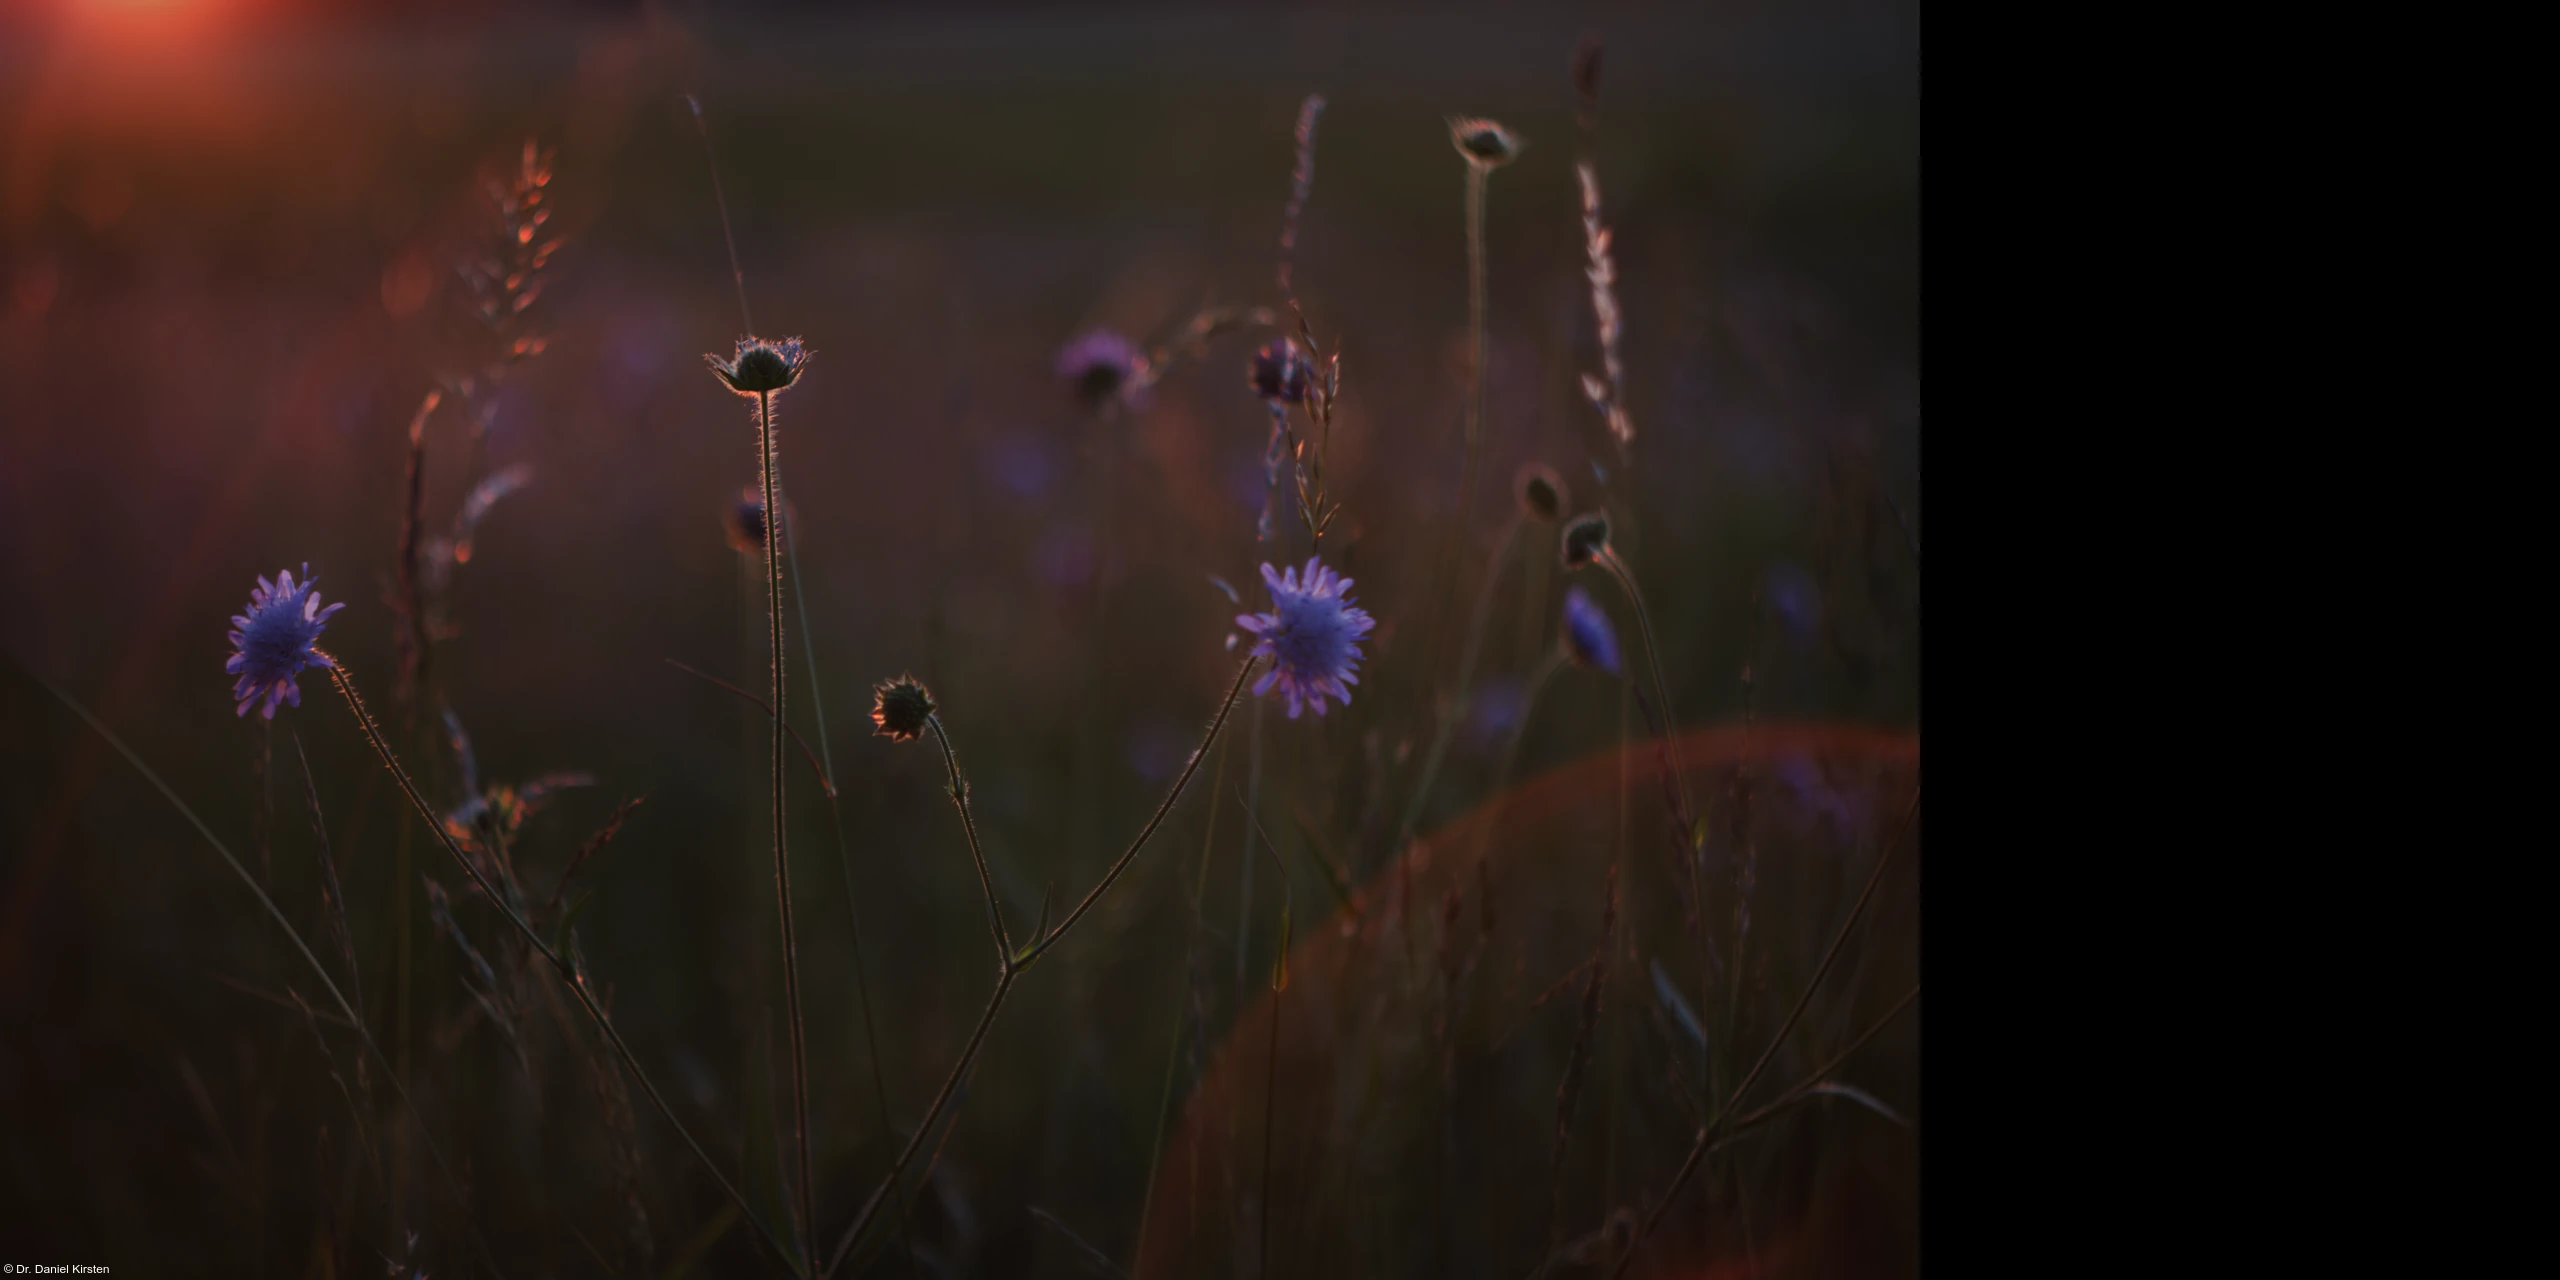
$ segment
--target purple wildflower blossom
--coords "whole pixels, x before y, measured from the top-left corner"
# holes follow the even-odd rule
[[[1132,410],[1144,410],[1153,379],[1149,359],[1144,351],[1122,334],[1106,329],[1095,329],[1078,336],[1060,349],[1055,359],[1055,375],[1070,383],[1079,400],[1089,409],[1098,409],[1116,395]]]
[[[234,692],[239,716],[264,697],[263,716],[272,720],[279,702],[299,706],[298,673],[307,667],[332,668],[334,662],[312,646],[331,615],[345,607],[343,602],[322,608],[306,562],[300,583],[290,571],[281,571],[273,582],[261,576],[244,616],[234,616],[228,638],[235,650],[226,663],[226,670],[239,676]]]
[[[1236,617],[1238,627],[1261,638],[1249,654],[1274,658],[1274,666],[1254,685],[1257,697],[1278,686],[1287,702],[1289,717],[1298,718],[1304,702],[1311,701],[1319,717],[1325,713],[1328,693],[1347,707],[1351,699],[1346,685],[1358,683],[1353,671],[1360,657],[1357,641],[1377,625],[1369,613],[1350,604],[1351,579],[1341,578],[1313,557],[1302,568],[1279,573],[1267,562],[1260,571],[1275,604],[1272,612]]]
[[[1568,589],[1564,609],[1564,629],[1567,654],[1578,664],[1599,669],[1614,675],[1623,675],[1619,646],[1609,616],[1580,586]]]

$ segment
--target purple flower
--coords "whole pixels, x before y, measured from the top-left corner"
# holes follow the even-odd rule
[[[322,608],[306,562],[299,584],[290,571],[280,571],[273,583],[261,576],[244,616],[234,616],[228,638],[235,650],[226,663],[226,670],[239,676],[234,692],[237,715],[242,715],[264,695],[263,716],[272,720],[279,702],[299,706],[299,690],[294,678],[306,667],[332,668],[334,662],[312,646],[331,615],[345,607],[343,602]]]
[[[1568,589],[1564,609],[1564,636],[1568,655],[1578,664],[1599,669],[1614,675],[1623,675],[1618,643],[1609,616],[1580,586]]]
[[[1116,395],[1132,410],[1144,410],[1153,378],[1148,356],[1130,339],[1110,329],[1097,329],[1082,334],[1062,347],[1055,358],[1056,376],[1070,383],[1079,401],[1089,410],[1097,410]]]
[[[1289,717],[1298,719],[1303,703],[1311,700],[1319,717],[1325,713],[1328,693],[1347,706],[1351,700],[1346,685],[1358,683],[1353,671],[1359,659],[1358,640],[1377,625],[1371,615],[1352,605],[1348,592],[1353,583],[1311,557],[1302,570],[1292,569],[1283,575],[1266,562],[1260,570],[1275,605],[1270,613],[1237,616],[1236,625],[1261,637],[1249,655],[1273,657],[1274,665],[1254,686],[1255,695],[1267,694],[1276,683],[1287,700]]]

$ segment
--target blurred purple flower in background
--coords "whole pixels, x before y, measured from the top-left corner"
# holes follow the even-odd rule
[[[1770,570],[1766,587],[1768,599],[1791,643],[1800,648],[1809,647],[1817,637],[1821,611],[1820,593],[1810,575],[1794,564],[1780,564]]]
[[[1046,493],[1054,482],[1058,464],[1048,440],[1028,433],[1004,433],[990,442],[985,457],[986,464],[995,481],[1018,499],[1034,499]]]
[[[1468,724],[1471,736],[1480,743],[1495,742],[1517,722],[1525,709],[1525,688],[1521,681],[1497,677],[1484,682],[1473,695]]]
[[[1623,675],[1619,646],[1609,616],[1578,584],[1567,591],[1564,607],[1564,637],[1568,655],[1578,664],[1598,669],[1613,675]]]
[[[1144,411],[1152,379],[1149,358],[1134,342],[1114,330],[1095,329],[1078,336],[1060,349],[1055,360],[1055,374],[1070,384],[1079,402],[1090,411],[1097,411],[1116,396],[1132,411]]]
[[[329,617],[345,606],[343,602],[322,608],[306,561],[299,584],[290,571],[280,571],[275,581],[260,577],[245,615],[231,618],[235,629],[227,634],[235,649],[225,669],[239,676],[233,693],[238,702],[235,714],[241,716],[264,695],[263,715],[271,720],[279,702],[299,706],[298,673],[308,667],[332,668],[332,660],[312,648]]]
[[[1376,626],[1373,617],[1350,603],[1352,580],[1339,577],[1312,556],[1301,571],[1293,568],[1284,575],[1265,562],[1260,571],[1275,604],[1271,613],[1237,616],[1236,626],[1261,638],[1249,655],[1274,657],[1275,664],[1253,687],[1258,697],[1277,684],[1287,702],[1289,717],[1298,719],[1304,701],[1311,701],[1319,717],[1326,713],[1325,697],[1329,694],[1347,706],[1351,700],[1346,685],[1359,683],[1353,672],[1360,658],[1357,641]]]

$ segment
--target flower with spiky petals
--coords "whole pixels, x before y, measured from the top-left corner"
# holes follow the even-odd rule
[[[1609,615],[1579,586],[1573,586],[1566,594],[1563,617],[1565,649],[1569,658],[1577,664],[1617,675],[1624,674],[1618,643]]]
[[[263,697],[262,715],[271,721],[280,702],[299,707],[298,673],[307,667],[333,668],[332,660],[313,646],[330,617],[345,606],[343,602],[322,608],[307,562],[298,583],[291,571],[280,571],[273,582],[261,576],[244,615],[234,616],[228,638],[234,648],[225,669],[239,676],[233,693],[238,703],[235,714],[242,716]]]
[[[1132,410],[1144,410],[1154,377],[1149,357],[1137,344],[1115,330],[1097,329],[1086,332],[1064,345],[1055,356],[1055,375],[1069,383],[1078,401],[1089,411],[1098,410],[1116,396]]]
[[[1325,714],[1328,694],[1347,706],[1351,700],[1347,685],[1358,683],[1354,670],[1361,657],[1357,642],[1377,625],[1367,612],[1352,605],[1349,589],[1353,583],[1311,557],[1302,568],[1281,573],[1265,562],[1260,571],[1274,601],[1272,612],[1236,617],[1237,627],[1261,637],[1249,654],[1272,657],[1274,665],[1253,687],[1257,697],[1277,686],[1285,697],[1290,718],[1298,719],[1303,704],[1311,701],[1319,717]]]
[[[901,742],[912,741],[922,733],[936,707],[927,689],[910,675],[903,674],[894,681],[885,681],[875,686],[875,706],[872,714],[877,734]]]
[[[795,383],[812,354],[798,338],[771,341],[750,337],[738,339],[734,356],[726,361],[710,354],[704,357],[713,372],[732,391],[742,395],[754,396],[782,391]]]

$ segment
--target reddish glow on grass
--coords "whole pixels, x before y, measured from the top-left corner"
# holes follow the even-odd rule
[[[1622,1202],[1659,1189],[1681,1158],[1698,1120],[1666,1102],[1674,1057],[1657,1019],[1655,962],[1686,1000],[1697,998],[1698,962],[1683,924],[1688,902],[1664,846],[1653,742],[1643,741],[1566,764],[1517,785],[1423,837],[1290,948],[1274,1055],[1269,989],[1252,991],[1166,1133],[1138,1257],[1140,1274],[1187,1274],[1202,1261],[1255,1251],[1251,1222],[1226,1207],[1260,1195],[1264,1098],[1277,1069],[1271,1190],[1273,1271],[1324,1271],[1403,1219],[1428,1240],[1434,1196],[1465,1209],[1451,1234],[1508,1262],[1541,1254],[1555,1089],[1598,922],[1625,778],[1632,821],[1622,853],[1620,945],[1605,983],[1600,1044],[1623,1033],[1626,1057],[1595,1054],[1564,1184],[1559,1232],[1568,1243],[1600,1226],[1600,1190],[1587,1176],[1607,1150]],[[1757,877],[1749,955],[1809,957],[1822,944],[1915,792],[1918,735],[1844,724],[1766,724],[1685,732],[1679,746],[1714,824],[1712,866],[1731,851],[1731,778],[1748,768]],[[1807,1177],[1756,1194],[1750,1233],[1725,1216],[1681,1214],[1665,1222],[1631,1273],[1646,1278],[1874,1272],[1918,1186],[1910,1137],[1862,1116],[1826,1129],[1814,1114],[1753,1139]],[[1842,1026],[1915,981],[1916,855],[1894,872],[1862,934],[1863,960],[1824,989],[1807,1043],[1835,1045]],[[1769,1031],[1794,962],[1742,989],[1750,1007],[1738,1034],[1752,1051]],[[1861,1079],[1907,1081],[1916,1065],[1875,1046],[1858,1062]],[[1735,900],[1722,892],[1705,904],[1713,946],[1731,948]],[[1752,1098],[1771,1099],[1806,1066],[1799,1043]],[[1459,1167],[1442,1167],[1443,1109],[1464,1140]],[[1613,1090],[1629,1109],[1613,1141],[1603,1117]],[[1789,1145],[1789,1132],[1824,1134],[1823,1140]]]

